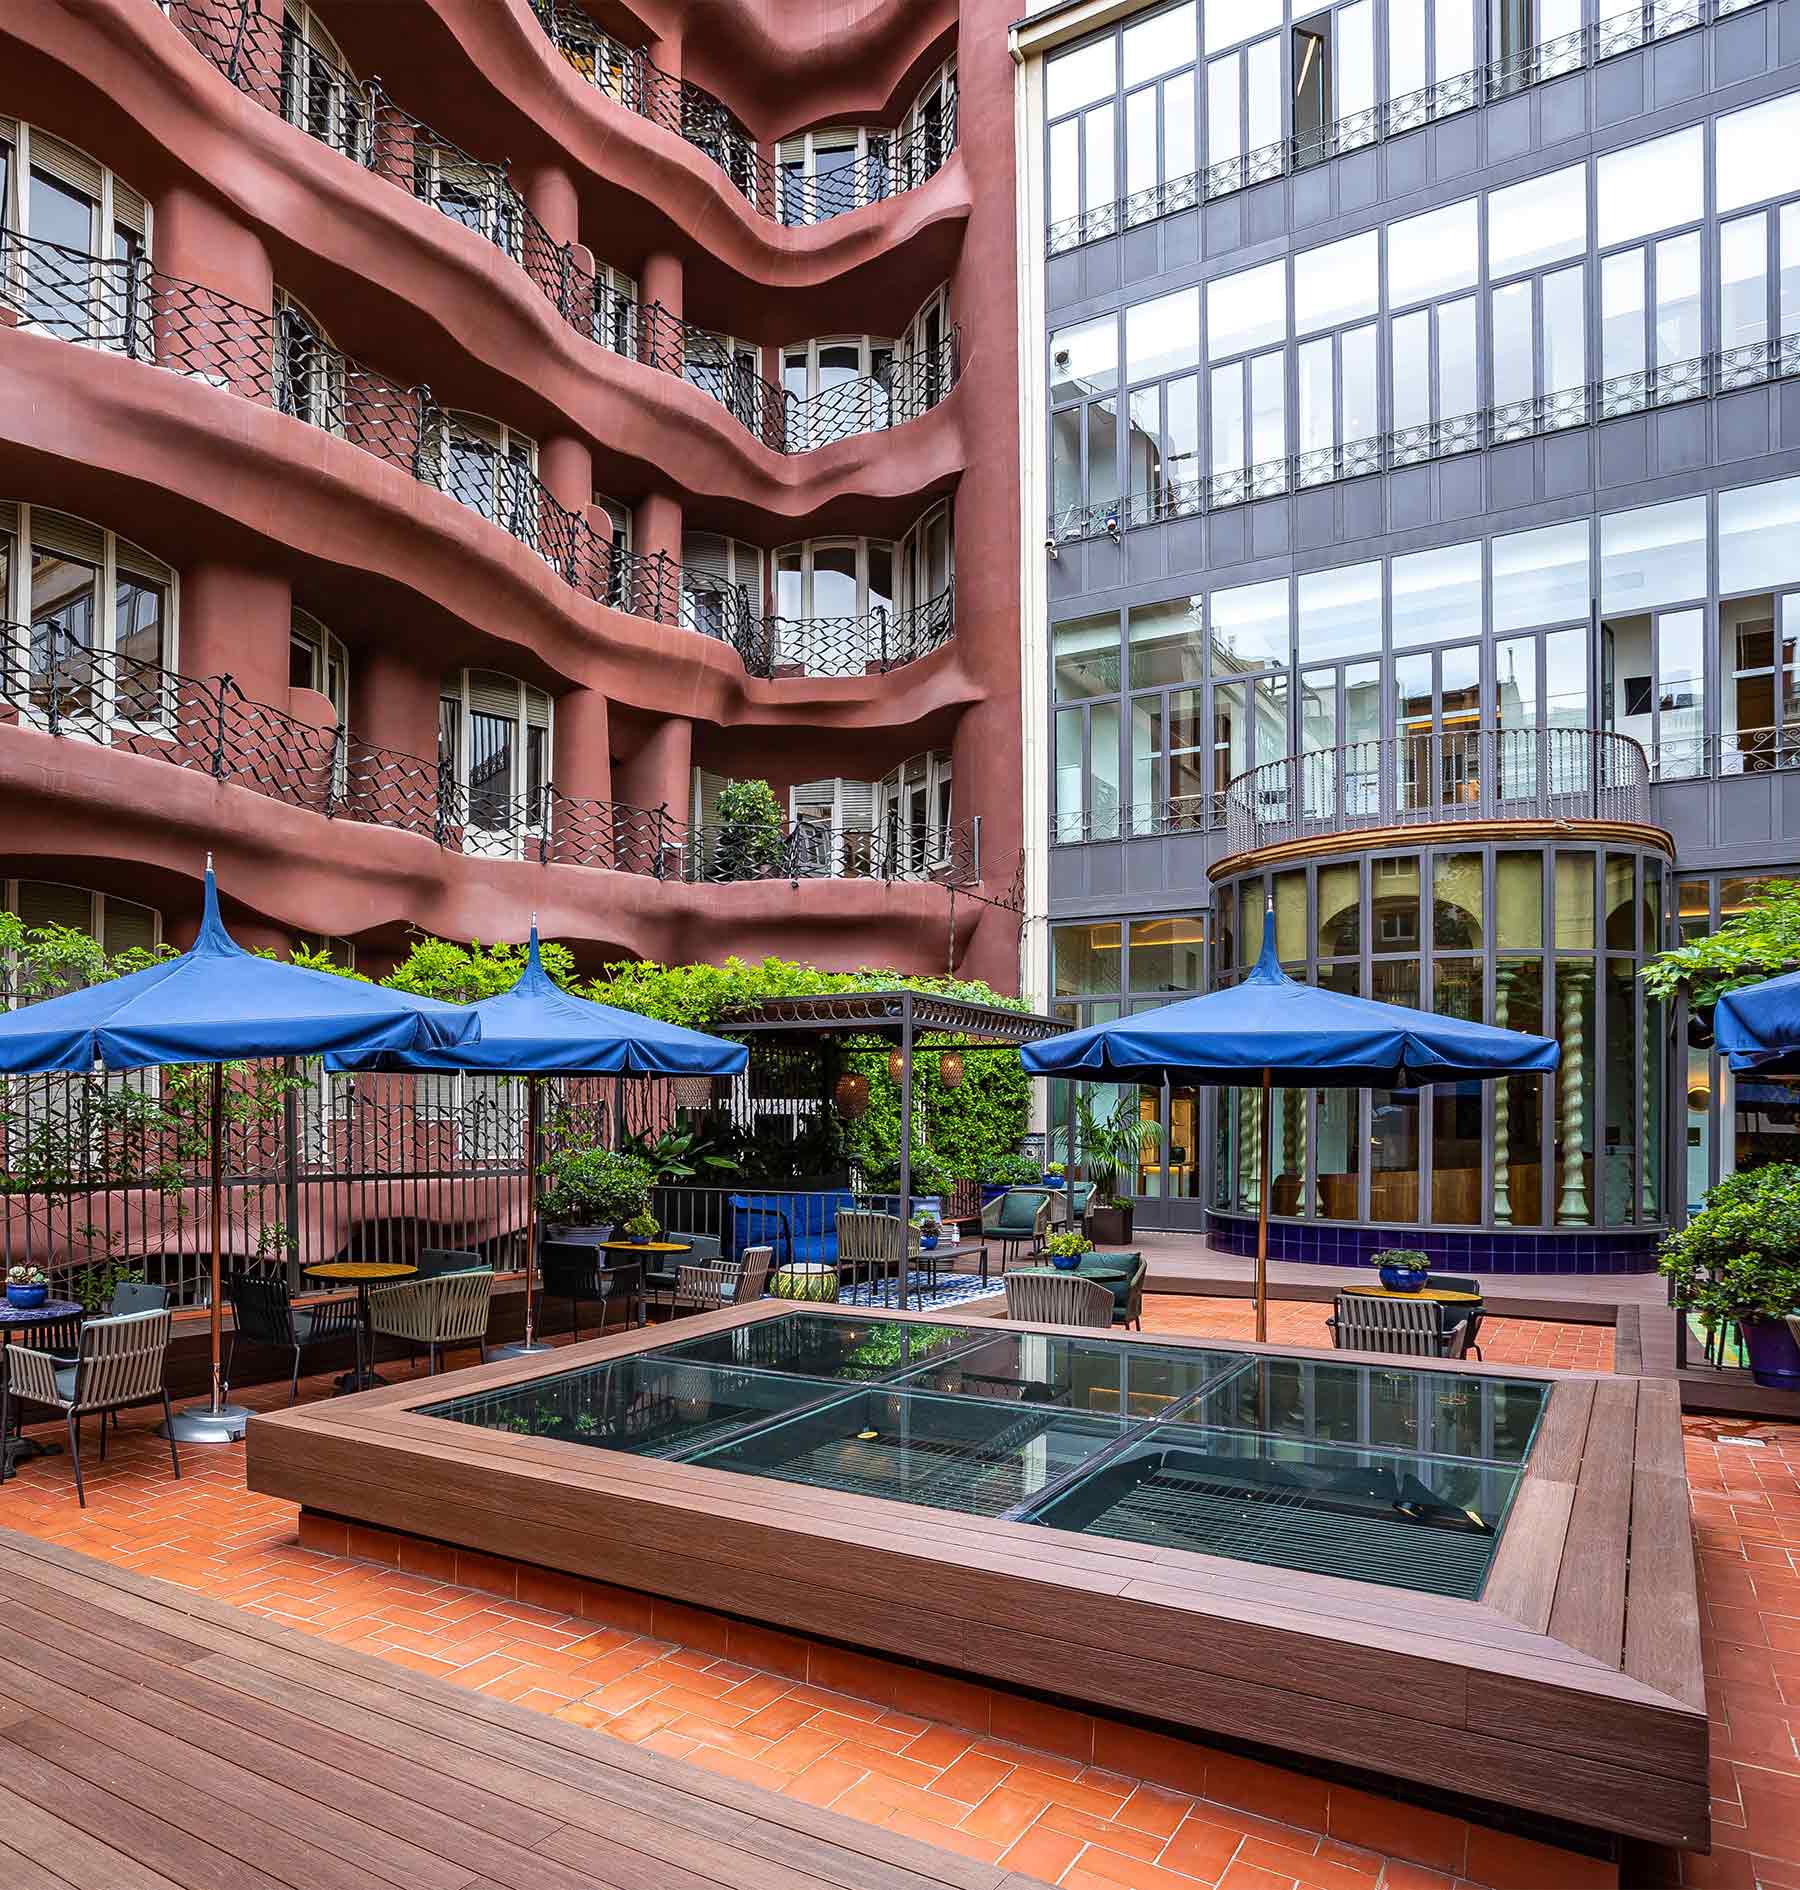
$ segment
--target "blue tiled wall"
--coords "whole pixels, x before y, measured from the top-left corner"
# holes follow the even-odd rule
[[[1270,1258],[1321,1265],[1363,1266],[1379,1248],[1401,1247],[1426,1251],[1434,1268],[1448,1272],[1535,1274],[1616,1274],[1654,1271],[1659,1232],[1626,1230],[1552,1233],[1540,1230],[1475,1229],[1464,1232],[1409,1228],[1389,1229],[1270,1220],[1269,1243]],[[1253,1218],[1210,1215],[1208,1236],[1217,1247],[1236,1254],[1254,1255],[1258,1228]]]

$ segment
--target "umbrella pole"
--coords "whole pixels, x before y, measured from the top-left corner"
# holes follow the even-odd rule
[[[1260,1176],[1257,1255],[1255,1285],[1255,1337],[1258,1344],[1267,1342],[1267,1268],[1269,1201],[1271,1182],[1271,1162],[1270,1151],[1272,1104],[1270,1071],[1266,1066],[1262,1073],[1260,1109]]]
[[[160,1428],[179,1443],[235,1442],[244,1438],[249,1410],[226,1402],[222,1371],[222,1270],[225,1112],[223,1063],[211,1065],[209,1143],[210,1165],[209,1244],[210,1318],[210,1396],[207,1404],[190,1406]]]
[[[525,1139],[526,1235],[524,1337],[522,1342],[489,1348],[486,1355],[490,1359],[505,1359],[547,1352],[554,1348],[536,1337],[534,1280],[537,1258],[538,1201],[537,1192],[537,1155],[540,1127],[540,1077],[530,1074],[527,1078]]]

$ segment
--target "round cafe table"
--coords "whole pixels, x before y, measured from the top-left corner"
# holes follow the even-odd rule
[[[301,1269],[306,1277],[328,1284],[355,1285],[358,1296],[358,1320],[356,1330],[356,1367],[336,1380],[340,1394],[383,1386],[388,1382],[373,1370],[366,1358],[365,1349],[369,1318],[368,1291],[371,1285],[391,1282],[415,1276],[418,1271],[416,1264],[344,1261],[319,1263]]]
[[[615,1239],[592,1243],[600,1252],[629,1259],[636,1256],[643,1264],[642,1285],[646,1292],[666,1293],[672,1296],[677,1284],[677,1273],[673,1265],[652,1270],[648,1260],[652,1256],[668,1259],[693,1252],[692,1242],[663,1240],[642,1242]]]
[[[0,1346],[10,1343],[16,1331],[23,1345],[33,1345],[33,1329],[52,1326],[82,1316],[82,1307],[76,1302],[48,1299],[40,1306],[28,1309],[14,1306],[0,1294]],[[19,1430],[0,1440],[0,1450],[4,1456],[4,1468],[0,1474],[9,1474],[17,1462],[34,1457],[60,1453],[64,1446],[25,1438]],[[7,1369],[0,1356],[0,1371]]]
[[[1464,1290],[1427,1287],[1413,1291],[1399,1291],[1378,1285],[1347,1285],[1339,1290],[1352,1295],[1410,1300],[1428,1300],[1451,1304],[1481,1304],[1483,1298],[1481,1294]]]

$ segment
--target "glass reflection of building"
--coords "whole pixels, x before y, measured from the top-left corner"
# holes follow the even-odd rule
[[[1773,55],[1771,8],[1647,9],[1634,35],[1605,31],[1617,8],[1560,6],[1555,59],[1531,10],[1153,0],[1096,29],[1053,11],[1015,30],[1043,59],[1024,156],[1041,174],[1043,398],[1045,785],[1042,958],[1027,974],[1073,1020],[1121,1015],[1177,994],[1132,976],[1134,944],[1174,918],[1200,938],[1180,991],[1227,988],[1251,961],[1269,910],[1289,974],[1345,991],[1541,1032],[1562,1045],[1558,1075],[1397,1093],[1283,1091],[1273,1105],[1270,1209],[1278,1253],[1350,1261],[1401,1237],[1473,1267],[1648,1267],[1660,1233],[1732,1167],[1800,1152],[1800,1084],[1730,1081],[1697,1022],[1646,997],[1638,973],[1657,949],[1709,929],[1800,852],[1800,458],[1790,417],[1800,374],[1800,90]],[[1247,1242],[1259,1207],[1255,1098],[1179,1088],[1138,1094],[1154,1155],[1137,1174],[1140,1220]],[[1694,75],[1678,100],[1655,79],[1681,57]]]

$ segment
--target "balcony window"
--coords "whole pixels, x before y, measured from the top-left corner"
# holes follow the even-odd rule
[[[357,163],[368,163],[369,119],[365,93],[342,52],[307,0],[285,0],[282,29],[281,114],[290,122]]]
[[[16,917],[26,930],[70,929],[91,937],[110,958],[129,952],[153,953],[162,941],[161,914],[155,909],[129,900],[69,884],[28,879],[0,879],[0,908]],[[52,997],[71,987],[67,984],[21,989],[18,967],[0,959],[0,1002],[7,1008]],[[15,1116],[14,1132],[28,1134],[39,1125]],[[17,1105],[28,1111],[42,1099],[19,1095]],[[110,1076],[103,1079],[110,1085],[121,1079]]]
[[[1482,95],[1476,70],[1474,0],[1389,0],[1387,15],[1388,78],[1387,131],[1392,136],[1480,103]]]
[[[340,729],[348,723],[349,656],[341,639],[309,613],[296,607],[291,614],[288,687],[305,689],[323,696],[330,703]]]
[[[6,701],[53,723],[62,731],[104,740],[118,727],[162,730],[173,715],[172,684],[176,579],[169,567],[102,528],[48,509],[27,505],[0,505],[0,672]]]
[[[1720,117],[1715,121],[1716,211],[1722,215],[1800,191],[1800,96],[1789,94]],[[1686,221],[1672,217],[1658,221]]]
[[[440,700],[439,764],[451,824],[461,826],[463,851],[491,857],[519,857],[544,830],[549,817],[552,702],[544,692],[506,676],[484,671],[459,671]]]
[[[541,536],[536,472],[536,441],[502,424],[474,414],[443,409],[433,415],[434,424],[421,453],[421,478],[535,547]]]
[[[949,751],[939,750],[912,757],[875,784],[875,824],[887,859],[898,877],[921,877],[947,863],[950,849],[952,765]]]
[[[789,447],[793,450],[807,450],[878,429],[911,415],[894,413],[890,387],[896,344],[891,340],[864,336],[822,339],[792,344],[783,349],[783,388],[788,398]]]
[[[0,302],[17,309],[27,324],[68,342],[150,353],[146,282],[150,244],[150,211],[143,197],[76,147],[26,124],[0,117]]]
[[[893,188],[890,136],[885,130],[853,126],[812,131],[781,141],[775,149],[782,222],[793,226],[825,221],[887,197]]]
[[[332,344],[322,325],[285,290],[275,291],[273,386],[276,409],[341,437],[345,428],[346,377],[344,357]]]
[[[681,621],[683,626],[710,637],[740,645],[762,615],[762,554],[756,547],[716,534],[684,531],[681,550],[682,576]]]

